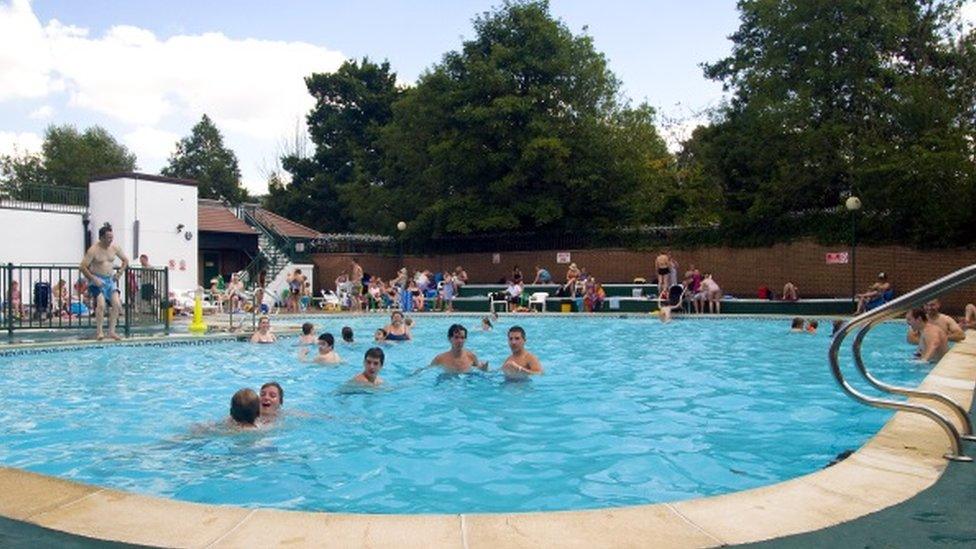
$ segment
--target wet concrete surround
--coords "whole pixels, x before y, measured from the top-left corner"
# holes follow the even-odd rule
[[[770,486],[720,496],[669,503],[596,510],[537,513],[433,515],[366,515],[302,512],[197,504],[121,492],[8,468],[0,468],[0,516],[87,537],[158,546],[205,547],[278,546],[447,547],[457,548],[542,547],[707,547],[756,541],[829,527],[902,502],[935,483],[945,468],[948,441],[941,427],[920,415],[898,412],[860,451],[833,467]],[[967,409],[971,406],[976,376],[976,334],[970,332],[966,341],[957,344],[923,381],[922,388],[944,393]]]

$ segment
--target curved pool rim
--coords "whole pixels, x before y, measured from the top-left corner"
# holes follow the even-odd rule
[[[928,418],[897,411],[881,430],[848,459],[829,468],[779,483],[730,494],[674,502],[591,510],[523,513],[423,515],[377,515],[293,511],[191,503],[109,489],[0,466],[0,516],[80,536],[128,543],[160,546],[227,547],[262,544],[320,545],[325,539],[336,545],[408,547],[527,547],[550,546],[571,547],[655,545],[665,547],[704,547],[753,542],[816,530],[846,522],[905,501],[935,483],[948,465],[943,456],[949,446],[943,430]],[[972,404],[976,375],[976,335],[967,331],[967,340],[956,344],[925,378],[920,387],[945,393],[968,410]],[[78,347],[78,341],[59,346],[35,345],[10,346],[5,351]],[[145,339],[131,343],[187,342],[201,338],[170,337],[163,339]]]

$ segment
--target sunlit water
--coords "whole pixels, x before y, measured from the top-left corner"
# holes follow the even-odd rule
[[[21,356],[0,356],[0,369],[6,388],[0,397],[0,463],[88,483],[198,502],[368,513],[447,513],[595,508],[674,500],[725,493],[772,483],[817,470],[843,450],[858,447],[880,428],[890,414],[861,406],[842,394],[830,375],[826,360],[829,326],[817,335],[788,334],[788,320],[678,320],[665,326],[652,318],[502,318],[492,333],[479,331],[477,317],[419,318],[413,342],[386,345],[385,392],[345,394],[337,389],[359,371],[373,332],[386,318],[316,318],[317,330],[339,333],[342,324],[356,328],[357,343],[337,346],[346,363],[331,368],[298,361],[294,337],[266,347],[234,342],[197,346],[146,347],[120,346]],[[269,379],[284,385],[286,417],[271,429],[237,435],[198,431],[227,417],[230,395],[243,386],[256,388]],[[881,380],[916,385],[930,368],[911,361],[902,326],[889,324],[876,328],[865,342],[866,359]],[[467,346],[492,365],[490,373],[447,377],[434,370],[415,371],[448,347],[447,327],[457,320],[471,328]],[[506,329],[517,321],[528,330],[528,347],[542,359],[546,374],[523,383],[507,383],[496,369],[508,354]]]

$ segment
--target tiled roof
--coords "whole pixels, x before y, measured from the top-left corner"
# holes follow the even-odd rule
[[[275,231],[291,238],[315,239],[321,236],[319,232],[308,227],[261,208],[255,210],[255,216],[259,221]]]
[[[251,234],[257,234],[256,230],[237,217],[226,207],[219,203],[201,200],[198,204],[198,231]]]

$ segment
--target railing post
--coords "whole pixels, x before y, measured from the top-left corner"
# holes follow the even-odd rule
[[[6,272],[6,282],[5,291],[6,295],[2,297],[5,301],[7,310],[6,314],[8,338],[13,341],[13,331],[14,327],[13,322],[13,308],[11,296],[11,292],[13,279],[13,263],[8,263],[5,268]]]
[[[165,266],[162,270],[163,276],[163,282],[160,296],[166,295],[167,308],[162,311],[165,322],[165,334],[170,335],[170,311],[173,305],[170,301],[168,287],[169,280],[168,269]],[[159,303],[162,304],[162,297]]]
[[[132,298],[130,294],[131,287],[129,280],[128,273],[124,271],[120,271],[120,284],[124,286],[125,303],[124,304],[124,332],[127,339],[130,335],[131,317],[131,302]]]

